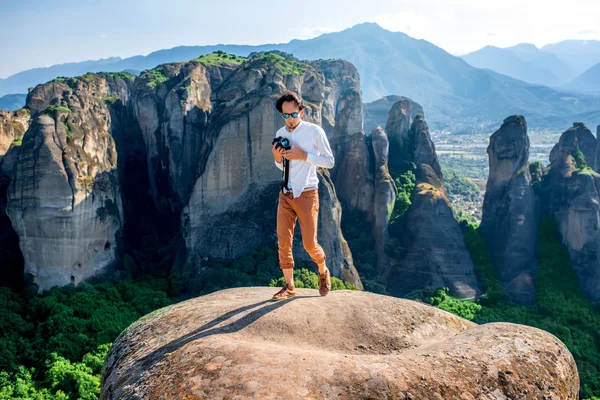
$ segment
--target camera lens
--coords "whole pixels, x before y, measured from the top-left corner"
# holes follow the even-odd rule
[[[287,138],[283,138],[282,140],[281,138],[281,144],[284,148],[285,147],[289,146],[289,140]]]

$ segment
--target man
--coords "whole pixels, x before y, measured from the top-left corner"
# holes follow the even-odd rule
[[[288,138],[291,144],[291,150],[276,149],[276,143],[271,147],[278,169],[284,170],[283,158],[289,161],[289,192],[285,187],[280,191],[277,215],[277,229],[280,267],[283,272],[286,282],[282,289],[273,296],[273,300],[285,299],[296,295],[293,274],[294,263],[292,251],[292,242],[297,219],[300,224],[304,248],[318,266],[319,274],[319,292],[321,296],[327,295],[331,288],[330,272],[325,263],[326,255],[317,241],[317,229],[319,205],[317,167],[334,168],[334,158],[326,135],[323,129],[316,124],[302,120],[305,108],[302,100],[295,92],[285,91],[276,102],[276,107],[283,117],[285,125],[277,131],[275,138],[280,136]]]

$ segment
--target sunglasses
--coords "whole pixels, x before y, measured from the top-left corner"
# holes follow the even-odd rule
[[[282,115],[284,119],[288,119],[291,115],[292,118],[297,118],[299,114],[298,112],[297,112],[290,113],[282,113]]]

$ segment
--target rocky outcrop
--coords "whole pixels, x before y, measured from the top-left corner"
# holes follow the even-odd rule
[[[482,218],[480,228],[493,263],[498,273],[507,297],[520,304],[527,304],[535,301],[535,283],[537,271],[537,239],[539,212],[532,187],[528,161],[529,153],[529,141],[525,119],[521,116],[512,116],[505,119],[501,127],[491,135],[487,151],[489,158],[489,173],[484,200]]]
[[[393,95],[389,95],[375,101],[364,104],[364,111],[365,119],[364,124],[366,132],[380,126],[389,132],[389,127],[386,126],[389,116],[390,109],[394,106],[398,107],[398,103],[405,102],[409,102],[401,108],[409,111],[406,115],[408,121],[408,125],[405,125],[407,132],[410,128],[410,124],[417,114],[423,114],[423,110],[422,106],[411,99],[403,96]],[[394,120],[401,121],[401,119],[395,117]]]
[[[595,164],[593,166],[593,167],[595,171],[600,171],[600,145],[599,147],[598,142],[600,139],[600,125],[597,126],[596,141]]]
[[[130,82],[114,75],[90,75],[38,86],[28,94],[27,106],[31,111],[32,122],[24,136],[17,159],[14,163],[11,181],[7,193],[8,200],[7,213],[18,236],[25,264],[25,273],[31,273],[40,291],[55,285],[75,284],[107,271],[116,260],[117,236],[122,224],[121,198],[116,169],[117,157],[114,141],[109,132],[111,125],[110,113],[105,103],[106,99],[115,97],[125,101]]]
[[[28,109],[21,109],[11,113],[0,109],[0,262],[3,283],[15,288],[20,288],[23,277],[23,258],[19,248],[19,240],[6,213],[7,199],[6,194],[16,159],[19,151],[23,136],[29,125],[30,113]]]
[[[414,117],[411,116],[412,102],[408,99],[403,99],[392,105],[389,111],[385,129],[390,134],[389,141],[390,139],[391,153],[394,155],[392,163],[393,167],[397,167],[402,161],[408,158],[412,158],[411,151],[406,151],[412,148],[409,137],[409,133]]]
[[[376,180],[374,206],[373,205],[374,220],[373,233],[375,240],[375,250],[377,258],[377,269],[383,271],[387,269],[389,265],[389,259],[385,251],[385,245],[390,238],[388,230],[388,224],[393,212],[396,199],[396,191],[392,176],[389,174],[388,165],[389,143],[386,133],[380,128],[376,128],[371,134],[371,141],[375,160]]]
[[[274,165],[270,150],[272,137],[283,123],[275,107],[276,100],[285,89],[296,90],[306,102],[306,120],[321,124],[323,114],[329,115],[327,110],[340,110],[333,121],[335,134],[343,137],[345,129],[354,129],[349,116],[344,117],[345,102],[352,103],[353,93],[341,94],[339,99],[324,96],[329,89],[322,70],[316,67],[325,67],[326,63],[302,63],[290,57],[280,59],[282,63],[291,63],[297,71],[291,74],[282,65],[259,53],[240,66],[217,87],[210,85],[212,102],[200,148],[195,180],[181,214],[182,232],[186,243],[188,263],[195,263],[198,258],[206,256],[214,259],[231,260],[247,253],[271,240],[271,234],[258,236],[257,232],[275,232],[276,198],[281,173]],[[327,237],[321,237],[332,273],[339,278],[352,278],[351,283],[362,286],[353,265],[349,250],[345,248],[337,217],[338,227],[326,229],[320,228]],[[320,201],[323,214],[335,215],[337,208],[338,187],[335,191],[328,190],[322,170],[320,173]],[[334,61],[331,70],[351,68],[348,62]],[[338,100],[340,104],[328,104]]]
[[[549,158],[550,163],[555,167],[560,166],[558,167],[564,172],[560,175],[564,175],[568,170],[585,167],[594,168],[595,164],[596,156],[597,141],[589,129],[582,123],[576,121],[573,126],[563,133],[559,139],[559,141],[552,149]],[[583,153],[585,165],[576,165],[575,155],[573,154],[576,149]]]
[[[131,234],[147,234],[151,224],[160,225],[170,233],[174,226],[181,235],[165,235],[165,240],[179,240],[174,263],[193,263],[206,257],[228,262],[272,240],[272,235],[257,232],[275,232],[276,200],[281,172],[274,167],[270,150],[272,136],[283,123],[275,108],[275,101],[286,88],[296,91],[307,101],[306,120],[320,124],[325,115],[330,133],[343,137],[347,130],[362,130],[362,114],[357,118],[353,113],[361,94],[348,88],[359,88],[358,75],[351,64],[339,60],[302,63],[286,54],[274,52],[255,54],[247,59],[220,54],[180,63],[166,64],[142,73],[138,78],[117,74],[89,74],[76,78],[59,78],[30,92],[27,104],[34,122],[23,138],[22,152],[14,164],[15,176],[9,195],[9,215],[19,234],[26,261],[26,270],[34,274],[41,288],[72,282],[77,283],[104,270],[115,258],[116,239],[123,221],[119,181],[126,185],[126,212],[132,219],[127,225]],[[330,267],[334,275],[362,287],[349,250],[339,227],[341,209],[327,171],[319,171],[321,186],[322,229],[320,242],[325,249]],[[115,141],[128,159],[120,163],[118,176]],[[144,211],[153,222],[141,221]],[[56,234],[59,226],[69,234]],[[325,70],[331,85],[326,86]],[[136,165],[142,158],[145,166]]]
[[[554,147],[550,156],[550,169],[544,181],[545,185],[541,188],[540,193],[543,201],[544,211],[555,218],[562,238],[563,244],[567,247],[573,267],[579,279],[580,285],[584,294],[594,301],[600,301],[600,259],[598,255],[600,251],[600,228],[598,222],[600,218],[600,175],[590,168],[579,165],[574,155],[576,150],[581,151],[585,156],[587,163],[593,136],[590,131],[582,124],[577,123],[561,135],[559,141]]]
[[[156,206],[162,211],[174,212],[182,209],[182,204],[186,202],[197,175],[196,169],[203,154],[202,149],[207,142],[208,119],[212,108],[211,97],[212,93],[210,81],[211,77],[208,68],[198,61],[191,61],[182,63],[166,64],[141,74],[132,87],[132,105],[135,117],[139,124],[145,142],[148,172],[150,177],[151,192]]]
[[[354,65],[345,61],[344,60],[321,60],[310,63],[323,72],[324,79],[322,84],[317,87],[322,90],[321,94],[315,95],[320,92],[315,91],[307,98],[315,102],[323,102],[321,110],[321,123],[328,137],[334,137],[357,133],[363,131],[363,107],[361,102],[360,77]]]
[[[28,109],[21,109],[11,113],[4,110],[0,110],[0,162],[13,143],[17,145],[20,143],[24,134],[27,130],[30,122],[30,113]]]
[[[413,194],[413,201],[406,215],[406,223],[401,242],[405,253],[392,268],[389,274],[388,293],[398,296],[404,296],[413,291],[428,288],[448,287],[453,296],[472,299],[482,295],[475,274],[474,265],[465,243],[463,234],[454,216],[448,196],[441,180],[429,164],[421,164],[416,172],[416,188]]]
[[[323,108],[323,126],[326,131],[331,130],[330,144],[336,160],[336,164],[330,173],[342,206],[346,209],[358,209],[366,213],[369,219],[373,219],[373,206],[375,187],[375,172],[373,168],[373,158],[369,148],[363,128],[363,108],[359,77],[353,65],[342,61],[326,62],[321,61],[318,65],[323,69],[325,78],[325,85],[332,88],[325,95],[325,104]],[[331,121],[336,121],[330,129]]]
[[[387,126],[391,131],[389,136],[394,138],[396,154],[390,150],[390,161],[395,160],[391,167],[398,171],[413,163],[417,166],[416,175],[416,187],[411,196],[412,203],[399,222],[402,228],[394,228],[400,235],[394,238],[400,245],[394,252],[394,256],[389,267],[380,271],[388,278],[388,293],[398,296],[404,296],[417,289],[448,287],[454,296],[473,299],[482,294],[476,278],[474,265],[465,243],[463,234],[454,216],[448,196],[443,184],[443,175],[427,125],[422,115],[417,115],[407,132],[405,120],[410,113],[410,103],[404,100],[391,107]]]
[[[430,136],[427,124],[422,115],[418,115],[414,120],[411,127],[410,136],[410,140],[412,147],[412,155],[414,162],[417,166],[424,164],[430,166],[440,180],[443,181],[443,177],[441,167],[435,151],[435,146]]]
[[[315,289],[298,289],[298,295],[292,300],[274,303],[269,301],[273,288],[255,287],[223,290],[160,309],[140,319],[119,335],[108,352],[102,371],[100,399],[209,398],[232,398],[237,396],[251,399],[364,398],[425,399],[577,399],[580,383],[575,361],[565,345],[553,335],[537,328],[509,323],[490,323],[478,325],[431,306],[408,300],[356,291],[333,291],[325,298],[319,297]]]
[[[404,99],[393,105],[389,111],[386,129],[390,142],[390,168],[395,169],[400,169],[407,163],[414,162],[417,166],[421,164],[426,164],[430,166],[437,175],[439,179],[443,180],[443,177],[440,164],[435,151],[435,146],[430,136],[428,126],[424,118],[422,108],[417,104],[408,99]],[[417,107],[420,112],[411,118],[413,107]]]

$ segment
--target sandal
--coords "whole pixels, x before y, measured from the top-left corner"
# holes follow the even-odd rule
[[[272,300],[280,300],[292,297],[296,295],[296,292],[295,287],[291,287],[286,283],[279,292],[277,292],[274,296],[273,294]]]

